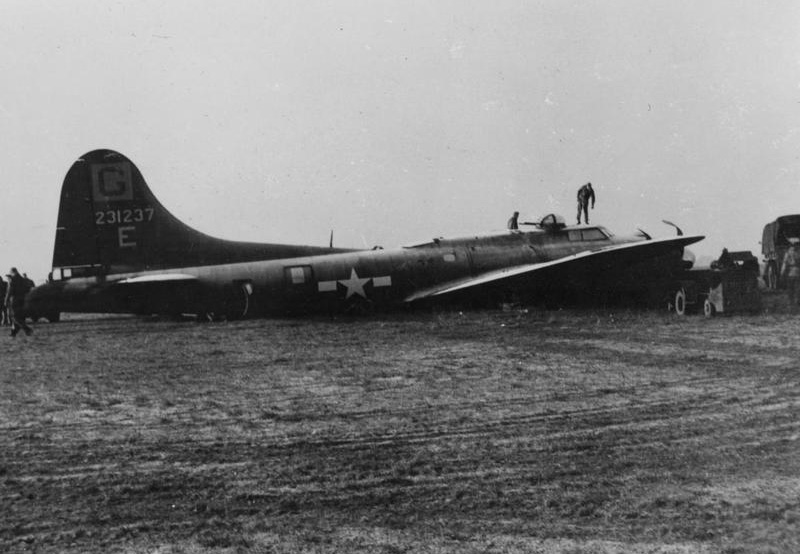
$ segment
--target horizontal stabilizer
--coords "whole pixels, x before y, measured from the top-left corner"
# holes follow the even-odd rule
[[[196,281],[197,277],[191,275],[174,273],[167,273],[165,274],[159,274],[143,275],[124,279],[117,282],[117,284],[138,284],[147,283],[170,282],[175,282],[182,281],[186,282],[191,281]]]

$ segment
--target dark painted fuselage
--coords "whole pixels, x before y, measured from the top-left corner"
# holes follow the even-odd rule
[[[439,239],[423,245],[393,250],[369,250],[261,261],[188,267],[65,279],[37,288],[29,300],[31,309],[44,314],[55,310],[63,312],[88,312],[224,314],[232,317],[295,313],[322,313],[395,309],[406,304],[409,297],[417,291],[507,267],[557,260],[577,253],[642,239],[637,237],[622,239],[611,236],[604,228],[585,227],[554,230],[506,231],[491,235],[454,239]],[[642,287],[642,281],[636,277],[635,263],[619,271],[603,271],[603,283],[592,282],[594,270],[575,271],[561,277],[559,267],[550,271],[550,275],[504,281],[500,284],[486,284],[477,291],[470,289],[468,301],[478,303],[508,299],[526,300],[556,294],[579,298],[583,289],[632,291]],[[653,264],[663,263],[665,269],[679,266],[680,252],[670,252],[662,259],[648,259],[646,271],[653,275]],[[447,301],[459,300],[459,295],[449,295]],[[174,281],[168,280],[169,275],[181,276]],[[148,281],[150,275],[159,280]]]

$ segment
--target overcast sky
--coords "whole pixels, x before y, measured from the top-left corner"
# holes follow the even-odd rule
[[[336,246],[397,246],[437,236],[457,236],[501,228],[515,209],[526,219],[556,211],[574,223],[576,188],[590,180],[598,193],[592,220],[622,235],[642,228],[657,237],[673,234],[660,220],[668,219],[708,239],[692,248],[699,255],[717,255],[721,247],[758,251],[762,226],[779,215],[800,212],[800,4],[797,0],[743,1],[730,0],[482,1],[461,0],[335,1],[63,1],[4,0],[0,5],[0,180],[0,264],[16,265],[40,282],[50,268],[61,183],[73,160],[96,148],[116,149],[133,160],[160,201],[177,216],[203,232],[228,239],[325,245],[333,228]]]

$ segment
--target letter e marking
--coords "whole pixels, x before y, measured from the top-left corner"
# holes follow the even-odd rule
[[[137,245],[135,238],[131,236],[135,230],[135,226],[123,226],[118,228],[118,242],[120,248],[135,248]]]

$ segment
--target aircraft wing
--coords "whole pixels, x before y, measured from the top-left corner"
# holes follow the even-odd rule
[[[662,239],[646,240],[609,246],[596,250],[587,250],[568,256],[544,262],[519,265],[490,271],[481,274],[454,280],[416,291],[405,298],[406,303],[454,292],[523,275],[531,275],[549,268],[563,267],[564,269],[577,268],[586,265],[591,265],[596,267],[622,265],[627,263],[638,262],[657,257],[674,250],[702,240],[703,235],[673,237]]]

